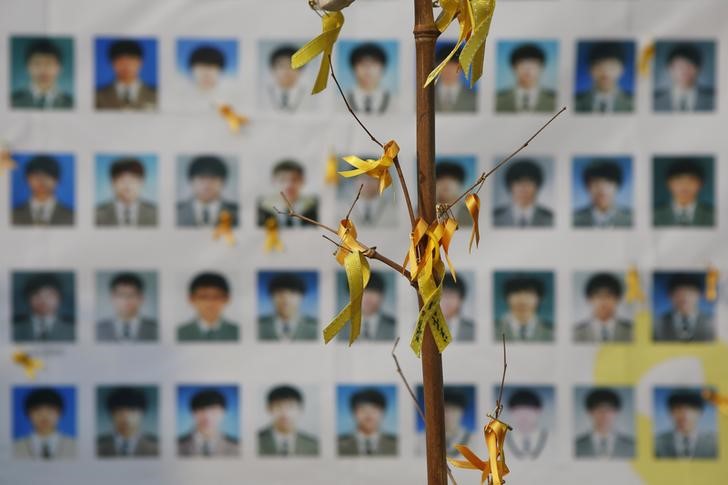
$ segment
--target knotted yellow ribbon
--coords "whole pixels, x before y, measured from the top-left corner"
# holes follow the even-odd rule
[[[346,162],[355,167],[355,169],[338,172],[341,176],[349,178],[364,174],[379,180],[379,190],[380,194],[391,185],[392,179],[388,169],[394,164],[394,158],[399,154],[399,147],[395,141],[391,140],[384,145],[383,155],[377,160],[367,159],[369,160],[363,160],[355,156],[348,156],[343,158]]]
[[[266,233],[264,243],[264,251],[269,252],[274,251],[281,252],[284,250],[284,246],[280,237],[277,219],[274,217],[270,217],[266,219],[264,224]]]
[[[474,241],[477,249],[480,239],[479,228],[479,220],[480,200],[477,194],[471,193],[466,196],[465,201],[465,205],[473,220],[473,226],[469,242],[469,252],[472,252],[472,245]]]
[[[218,107],[218,112],[226,122],[229,128],[232,133],[238,133],[241,127],[249,122],[248,118],[235,112],[234,108],[228,104],[220,104]]]
[[[455,447],[467,460],[459,460],[448,457],[448,462],[457,468],[482,470],[481,483],[491,483],[494,485],[501,485],[505,482],[504,477],[509,473],[509,469],[505,462],[504,443],[507,431],[511,428],[508,425],[495,418],[491,418],[490,422],[484,427],[484,435],[489,454],[488,461],[481,460],[470,448],[465,445],[455,445]]]
[[[707,301],[715,301],[717,298],[718,281],[719,277],[719,272],[717,268],[711,266],[708,270],[706,277],[706,292],[705,296]]]
[[[641,286],[639,273],[636,267],[632,266],[628,271],[625,278],[626,284],[626,288],[625,299],[627,303],[644,303],[645,299],[645,295]]]
[[[443,223],[435,221],[429,225],[420,217],[416,223],[413,231],[410,236],[411,242],[402,267],[410,266],[410,274],[411,280],[419,280],[423,275],[425,279],[431,278],[433,269],[440,257],[439,247],[443,248],[450,273],[456,279],[454,268],[449,257],[449,246],[458,223],[455,219],[449,218]],[[420,254],[418,250],[423,237],[427,237],[427,243],[424,251]]]
[[[325,173],[324,180],[325,184],[330,185],[337,185],[339,180],[337,174],[338,165],[338,161],[336,156],[333,151],[330,151],[325,163]]]
[[[654,59],[656,51],[654,42],[652,42],[643,48],[640,54],[640,57],[638,63],[638,71],[641,76],[646,76],[649,74],[652,61]]]
[[[426,87],[438,77],[440,73],[457,52],[462,45],[471,34],[473,29],[474,21],[473,10],[471,6],[470,0],[440,0],[441,11],[436,20],[436,26],[440,32],[444,32],[456,18],[458,21],[460,30],[458,39],[454,47],[441,63],[432,70],[427,79],[424,86]]]
[[[715,391],[711,389],[705,389],[701,392],[704,399],[712,403],[718,410],[722,415],[728,416],[728,396],[719,394]]]
[[[20,351],[15,351],[12,358],[14,363],[23,367],[26,376],[30,379],[35,379],[36,373],[44,368],[44,364],[42,360],[33,357],[26,352]]]
[[[222,210],[219,216],[219,220],[213,232],[213,239],[216,240],[221,237],[228,245],[235,245],[235,238],[233,232],[233,221],[232,214],[226,210]]]
[[[303,66],[315,58],[320,54],[322,54],[321,64],[313,87],[312,94],[316,94],[326,88],[330,69],[330,56],[334,45],[344,23],[344,17],[341,12],[336,11],[322,14],[322,33],[300,48],[291,58],[291,64],[293,69],[297,69]]]

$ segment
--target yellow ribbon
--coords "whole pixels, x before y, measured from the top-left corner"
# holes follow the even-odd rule
[[[278,223],[275,217],[270,217],[265,220],[264,226],[266,234],[264,242],[264,251],[269,252],[274,251],[281,252],[284,250],[284,246],[279,234]]]
[[[232,106],[228,104],[220,104],[218,107],[218,112],[223,118],[226,122],[229,128],[232,133],[238,133],[241,127],[249,122],[248,118],[239,114],[235,112]]]
[[[350,297],[349,303],[334,318],[324,330],[323,333],[325,343],[330,342],[343,328],[347,322],[351,321],[351,327],[349,337],[349,345],[353,344],[360,334],[362,316],[361,311],[363,292],[369,281],[371,272],[367,259],[360,250],[349,251],[344,258],[344,266],[347,279]]]
[[[489,31],[496,4],[496,0],[470,0],[470,4],[473,14],[473,29],[459,56],[460,65],[471,87],[479,80],[482,75],[484,63],[485,44]]]
[[[474,22],[473,15],[473,11],[469,0],[440,0],[441,11],[436,20],[436,26],[440,32],[444,32],[455,19],[458,20],[460,31],[458,39],[455,45],[449,54],[443,59],[439,65],[434,68],[428,76],[424,86],[426,87],[438,77],[440,73],[472,32]]]
[[[222,210],[219,216],[219,220],[213,232],[213,239],[216,240],[221,237],[228,245],[235,245],[235,238],[233,232],[233,219],[231,213],[226,210]]]
[[[471,193],[466,196],[465,200],[465,204],[469,213],[473,221],[473,226],[469,242],[469,251],[471,253],[473,241],[478,248],[480,239],[479,228],[479,220],[480,200],[477,194]]]
[[[708,270],[706,277],[706,292],[705,296],[707,301],[715,301],[717,298],[717,289],[718,285],[719,273],[718,269],[712,266]]]
[[[653,42],[644,47],[640,54],[640,57],[638,63],[638,70],[640,75],[644,77],[648,75],[650,71],[650,67],[656,51],[654,42]]]
[[[426,279],[431,279],[433,269],[440,259],[440,253],[439,249],[442,245],[446,258],[451,275],[456,279],[454,268],[449,257],[449,246],[458,223],[455,219],[449,218],[443,223],[435,221],[428,226],[423,219],[419,218],[410,237],[411,243],[402,266],[410,265],[410,276],[413,281],[422,277]],[[424,251],[420,255],[418,249],[423,237],[427,237],[427,243]]]
[[[625,299],[627,303],[644,303],[645,299],[645,295],[641,286],[639,273],[636,267],[632,265],[626,275],[626,288]]]
[[[363,160],[355,156],[347,156],[342,159],[354,167],[355,169],[338,172],[344,177],[349,178],[364,174],[379,180],[379,187],[380,195],[392,183],[392,179],[388,169],[394,164],[394,158],[399,154],[399,147],[395,141],[391,140],[384,145],[383,155],[378,160]]]
[[[14,363],[23,367],[26,375],[30,380],[35,379],[37,372],[44,368],[44,364],[42,360],[33,357],[26,352],[19,351],[15,351],[12,358]]]
[[[705,389],[701,392],[704,399],[712,403],[718,410],[722,415],[728,416],[728,396],[719,394],[715,391],[710,389]]]
[[[484,432],[485,440],[488,450],[488,461],[481,460],[470,448],[464,445],[455,445],[455,447],[463,456],[467,460],[459,460],[448,457],[448,462],[457,468],[482,470],[481,483],[487,482],[496,485],[501,485],[505,483],[504,477],[509,473],[509,469],[505,462],[504,443],[506,434],[510,427],[497,419],[491,418],[490,422],[484,427]]]
[[[334,45],[344,23],[344,16],[340,11],[325,13],[322,17],[322,33],[300,48],[291,58],[291,64],[293,69],[297,69],[303,66],[315,58],[320,54],[322,54],[321,64],[313,87],[312,94],[316,94],[326,88],[330,69],[330,56]]]
[[[336,156],[333,151],[330,151],[326,161],[324,181],[326,185],[337,185],[339,180],[337,174],[338,165],[338,161]]]

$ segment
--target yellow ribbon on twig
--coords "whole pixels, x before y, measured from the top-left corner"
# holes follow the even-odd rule
[[[266,219],[264,224],[265,230],[264,251],[269,252],[274,251],[281,252],[284,250],[284,246],[280,236],[277,219],[274,217],[270,217]]]
[[[427,79],[424,86],[426,87],[437,78],[442,70],[457,52],[472,32],[474,22],[473,11],[469,0],[440,0],[441,11],[436,20],[436,26],[440,32],[444,32],[456,18],[458,21],[460,30],[458,39],[454,47],[441,63],[432,70]]]
[[[473,226],[468,247],[470,253],[472,250],[472,245],[474,241],[477,249],[480,239],[479,228],[479,220],[480,200],[477,194],[473,193],[467,195],[464,202],[473,220]]]
[[[462,50],[459,57],[461,67],[471,87],[479,80],[482,75],[484,63],[485,44],[489,31],[496,4],[496,0],[470,0],[470,4],[473,12],[473,32],[469,37]]]
[[[218,222],[213,232],[213,239],[216,240],[221,237],[228,245],[235,245],[235,238],[233,232],[233,218],[231,213],[226,210],[220,211],[220,213]]]
[[[389,170],[394,163],[394,158],[399,154],[399,147],[395,141],[391,140],[385,144],[383,154],[379,159],[375,160],[370,159],[364,160],[355,156],[347,156],[342,159],[354,167],[355,169],[338,172],[341,176],[349,178],[364,174],[379,180],[379,188],[380,194],[392,183],[392,179]]]
[[[722,415],[728,416],[728,396],[719,394],[715,391],[711,389],[705,389],[701,392],[704,399],[712,403],[718,410]]]
[[[626,288],[625,299],[627,303],[644,303],[645,299],[645,295],[641,286],[639,273],[636,267],[632,265],[629,269],[626,276]]]
[[[320,54],[322,54],[321,64],[313,87],[312,94],[316,94],[326,88],[330,69],[330,56],[334,45],[344,23],[344,16],[340,11],[324,13],[322,16],[322,33],[300,48],[291,58],[291,64],[293,69],[297,69],[303,66],[315,58]]]
[[[338,161],[336,156],[333,151],[330,151],[325,163],[325,173],[324,180],[325,184],[330,185],[337,185],[339,180],[337,175],[338,165]]]
[[[250,120],[245,116],[238,114],[231,105],[227,104],[220,104],[218,107],[218,111],[220,115],[226,122],[229,128],[232,133],[238,133],[243,125],[247,124]]]
[[[706,291],[705,296],[706,300],[711,301],[715,301],[717,298],[718,285],[719,275],[719,271],[716,267],[712,266],[708,269],[706,276]]]
[[[33,357],[26,352],[20,351],[15,351],[12,358],[14,363],[21,366],[29,379],[35,379],[37,372],[44,368],[44,364],[42,360]]]
[[[470,448],[465,445],[455,445],[455,447],[463,456],[467,460],[459,460],[448,457],[448,462],[457,468],[482,470],[481,483],[487,482],[496,485],[501,485],[505,482],[504,477],[510,472],[505,460],[504,445],[506,434],[510,427],[498,419],[491,418],[490,422],[484,427],[484,434],[485,440],[488,450],[488,461],[481,460]]]

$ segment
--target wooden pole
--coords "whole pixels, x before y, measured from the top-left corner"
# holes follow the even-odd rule
[[[416,89],[418,205],[419,216],[429,223],[436,218],[435,179],[434,161],[435,155],[435,132],[434,85],[423,88],[427,77],[435,65],[435,42],[439,34],[435,25],[432,0],[414,0],[415,19],[414,32],[416,47],[416,55],[417,85]],[[447,475],[445,433],[444,428],[442,359],[428,325],[425,329],[421,355],[422,362],[424,395],[427,471],[428,485],[447,485]]]

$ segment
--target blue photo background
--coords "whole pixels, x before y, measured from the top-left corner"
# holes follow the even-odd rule
[[[110,168],[115,161],[122,158],[134,158],[140,161],[144,167],[145,172],[144,181],[144,185],[142,189],[141,198],[146,201],[157,202],[158,174],[158,160],[156,155],[152,154],[128,154],[120,153],[118,154],[97,154],[95,158],[96,162],[96,177],[95,181],[96,189],[96,204],[103,203],[114,199],[114,195],[111,182]]]
[[[139,77],[145,84],[151,87],[156,88],[158,84],[158,63],[157,40],[149,37],[130,38],[114,37],[98,37],[95,41],[95,63],[96,69],[95,88],[100,89],[114,82],[115,78],[114,72],[108,54],[109,47],[116,41],[121,40],[132,40],[138,42],[141,47],[143,57]]]
[[[302,279],[304,283],[306,291],[301,301],[300,312],[302,316],[309,316],[318,319],[318,313],[319,289],[318,280],[319,276],[317,271],[302,271],[259,271],[257,280],[258,304],[258,316],[274,315],[275,313],[272,301],[271,296],[268,292],[268,285],[274,276],[284,273],[291,273]]]
[[[30,79],[26,67],[26,54],[28,47],[36,41],[42,39],[48,40],[56,46],[61,54],[61,63],[62,67],[57,80],[57,87],[59,91],[74,96],[74,59],[73,40],[71,37],[59,36],[48,37],[26,36],[13,36],[11,40],[11,54],[12,58],[11,71],[11,90],[30,89]]]
[[[545,60],[541,77],[540,86],[547,89],[558,90],[558,70],[559,66],[558,61],[558,40],[552,39],[517,39],[513,40],[498,40],[497,47],[496,86],[496,90],[499,91],[510,89],[516,86],[516,82],[510,61],[510,56],[515,49],[525,44],[534,44],[544,51],[545,56]]]
[[[157,386],[129,386],[143,393],[145,397],[147,406],[144,415],[140,428],[142,433],[149,434],[155,436],[159,436],[159,395]],[[96,396],[96,428],[98,437],[105,434],[110,434],[114,432],[112,421],[106,404],[108,397],[113,391],[119,387],[127,387],[127,385],[120,385],[118,386],[98,386]]]
[[[177,40],[176,59],[176,64],[177,70],[187,76],[191,76],[191,70],[189,64],[190,54],[199,47],[206,46],[213,47],[222,52],[225,60],[225,64],[221,75],[228,77],[233,77],[237,75],[238,71],[238,44],[236,39],[191,38],[181,38]]]
[[[337,53],[336,58],[336,73],[343,90],[346,92],[354,88],[356,85],[352,67],[350,63],[350,55],[355,48],[365,43],[371,42],[382,48],[385,53],[387,60],[383,73],[380,86],[383,89],[395,95],[399,90],[399,73],[398,69],[400,65],[398,43],[396,40],[384,40],[378,39],[369,41],[359,40],[339,40],[336,44]]]
[[[668,289],[668,281],[675,275],[684,275],[692,277],[697,277],[704,281],[706,278],[706,272],[683,272],[655,272],[653,275],[653,293],[652,297],[653,303],[653,314],[656,320],[672,309]],[[714,303],[705,299],[704,290],[698,306],[701,313],[709,315],[713,315],[714,311]]]
[[[463,185],[468,186],[475,182],[476,178],[479,174],[477,171],[477,158],[473,155],[459,155],[437,154],[435,162],[436,165],[444,161],[456,163],[464,170],[465,178]]]
[[[670,193],[667,187],[666,172],[674,157],[666,156],[658,156],[653,158],[653,207],[658,208],[670,205],[672,200]],[[713,156],[696,156],[691,158],[702,168],[704,176],[704,183],[698,195],[699,201],[712,207],[715,199],[714,192],[714,183],[715,179],[714,160]]]
[[[226,409],[225,416],[221,425],[221,429],[227,436],[238,439],[240,434],[240,417],[241,413],[238,389],[237,385],[206,385],[180,385],[177,389],[177,424],[178,436],[183,436],[194,430],[194,418],[190,406],[191,399],[200,391],[213,390],[219,392],[224,396],[226,404]]]
[[[74,209],[75,205],[75,175],[74,156],[69,153],[15,153],[11,155],[18,165],[16,169],[11,172],[12,180],[12,189],[11,204],[14,209],[29,201],[31,194],[25,176],[25,167],[30,160],[35,157],[41,155],[51,156],[57,161],[60,169],[60,176],[56,188],[55,196],[58,201],[70,209]]]
[[[464,395],[466,399],[466,405],[461,422],[463,428],[471,432],[475,430],[477,425],[475,411],[476,413],[476,390],[474,385],[444,385],[445,390],[452,390],[460,393]],[[416,390],[416,395],[420,406],[424,411],[424,390],[422,385],[417,385]],[[416,431],[420,433],[424,432],[425,424],[418,412],[415,412],[416,426]]]
[[[24,406],[25,400],[33,390],[44,388],[50,388],[57,392],[61,397],[64,407],[59,420],[57,429],[61,433],[70,437],[75,437],[77,434],[77,421],[76,392],[73,386],[56,385],[42,386],[30,386],[24,385],[14,387],[12,392],[13,412],[13,425],[12,436],[14,440],[23,438],[29,435],[33,432],[33,427],[25,413]]]
[[[508,307],[503,290],[505,282],[514,277],[527,277],[536,279],[542,283],[544,291],[537,312],[538,316],[546,320],[555,326],[554,318],[555,314],[554,274],[548,271],[496,271],[494,274],[494,318],[498,319],[504,316],[508,311]]]
[[[653,395],[654,410],[653,411],[653,419],[655,434],[659,434],[674,431],[674,428],[667,402],[670,395],[674,392],[679,390],[684,391],[692,391],[700,393],[703,388],[679,387],[681,388],[663,387],[655,387]],[[716,418],[716,408],[706,401],[702,416],[697,424],[698,431],[714,433],[717,427]]]
[[[592,87],[592,81],[588,59],[590,51],[593,46],[602,42],[601,40],[598,41],[580,41],[577,45],[576,73],[575,86],[575,93],[580,94],[589,91]],[[624,70],[622,76],[618,82],[619,87],[628,94],[634,93],[635,89],[635,71],[636,45],[634,41],[626,41],[614,40],[620,44],[624,55]],[[613,40],[604,40],[604,42],[612,42]]]
[[[616,164],[621,168],[622,176],[622,185],[619,187],[615,198],[618,207],[633,208],[633,182],[632,161],[630,156],[621,155],[619,156],[579,156],[574,158],[572,169],[572,185],[573,195],[572,199],[573,209],[577,210],[591,205],[591,199],[587,187],[584,182],[583,175],[586,168],[595,160],[607,160]]]
[[[385,397],[387,405],[380,430],[385,433],[397,435],[397,411],[398,407],[397,400],[397,387],[394,385],[388,385],[374,384],[370,385],[362,384],[341,384],[337,385],[336,400],[336,407],[337,411],[336,422],[336,431],[338,435],[342,435],[355,432],[356,428],[356,423],[350,405],[351,396],[356,392],[367,389],[374,389],[382,393]]]
[[[672,85],[669,74],[667,70],[667,58],[674,47],[678,44],[689,44],[695,47],[699,52],[701,56],[701,64],[697,82],[697,86],[711,89],[715,87],[716,61],[716,45],[714,41],[689,41],[688,40],[662,40],[655,42],[654,73],[654,90],[669,89]]]
[[[61,300],[58,312],[60,317],[75,323],[75,276],[73,272],[67,271],[37,272],[39,271],[16,271],[12,273],[13,291],[13,312],[14,320],[18,320],[30,316],[31,312],[24,291],[25,286],[29,279],[41,274],[51,274],[59,281],[61,288]]]

